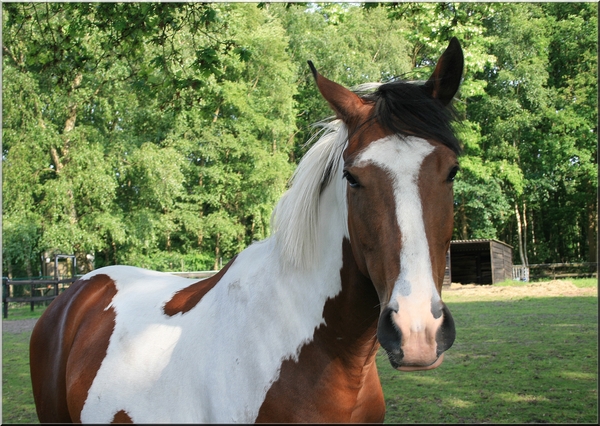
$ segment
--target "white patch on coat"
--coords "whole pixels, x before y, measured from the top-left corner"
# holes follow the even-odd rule
[[[308,245],[316,262],[308,267],[302,262],[294,267],[290,266],[289,252],[281,250],[281,241],[275,235],[251,246],[239,254],[222,278],[190,312],[169,317],[163,313],[163,307],[177,291],[199,281],[132,267],[112,266],[94,271],[82,278],[86,279],[96,274],[107,274],[115,283],[117,291],[110,305],[115,309],[115,328],[110,340],[106,355],[91,386],[81,414],[82,422],[105,423],[112,421],[115,413],[123,409],[135,423],[153,423],[164,422],[183,423],[254,422],[268,390],[278,378],[283,360],[297,358],[303,345],[312,341],[315,329],[324,323],[323,310],[326,301],[341,292],[342,238],[348,238],[345,191],[340,166],[336,165],[334,181],[324,189],[317,203],[312,201],[310,217],[318,219],[314,223],[313,241]],[[301,229],[305,224],[294,224]]]

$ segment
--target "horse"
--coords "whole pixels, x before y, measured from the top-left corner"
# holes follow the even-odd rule
[[[29,343],[32,389],[40,422],[140,423],[265,422],[383,422],[385,403],[376,365],[376,355],[381,344],[393,368],[402,372],[437,368],[456,337],[454,321],[441,296],[446,257],[453,231],[453,179],[458,170],[459,143],[452,130],[451,104],[462,79],[464,58],[458,39],[452,38],[426,82],[394,80],[371,87],[369,91],[352,91],[324,77],[308,62],[319,91],[336,114],[325,124],[295,170],[288,188],[273,210],[271,236],[242,250],[214,276],[200,280],[118,264],[100,268],[81,277],[52,302],[36,324]]]

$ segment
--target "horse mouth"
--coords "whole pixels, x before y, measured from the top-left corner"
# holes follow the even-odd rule
[[[430,370],[434,369],[438,367],[442,364],[444,357],[444,353],[440,354],[440,355],[432,364],[423,366],[424,365],[418,365],[402,364],[397,362],[394,354],[388,352],[388,356],[390,363],[394,369],[405,372],[420,371]]]

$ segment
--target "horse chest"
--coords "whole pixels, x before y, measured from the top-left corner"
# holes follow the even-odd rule
[[[347,364],[340,359],[331,359],[325,355],[314,345],[309,344],[303,347],[297,362],[288,360],[283,363],[278,381],[274,383],[267,394],[256,421],[260,423],[285,422],[307,422],[311,423],[322,422],[382,422],[385,414],[385,405],[376,367],[373,356],[367,363],[366,367],[350,370]]]

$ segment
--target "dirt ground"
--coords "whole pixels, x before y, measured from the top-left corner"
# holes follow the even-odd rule
[[[37,319],[28,319],[24,320],[2,320],[2,333],[12,333],[16,334],[24,332],[28,332],[32,331]]]
[[[555,280],[547,282],[538,282],[520,286],[501,286],[485,285],[467,284],[467,285],[452,283],[451,286],[443,289],[443,297],[449,296],[458,300],[474,300],[479,299],[502,298],[513,299],[527,297],[555,297],[564,296],[568,297],[579,296],[597,296],[598,292],[598,288],[578,288],[572,282],[565,280]]]
[[[598,292],[598,288],[578,288],[569,281],[560,281],[556,280],[547,282],[533,283],[521,286],[513,286],[509,287],[499,286],[470,284],[466,285],[452,283],[451,286],[443,289],[443,296],[446,300],[449,297],[456,301],[481,300],[500,298],[513,299],[527,297],[553,297],[564,296],[568,297],[579,296],[597,296]],[[7,333],[19,333],[31,331],[37,319],[28,319],[26,320],[2,321],[2,332]]]

